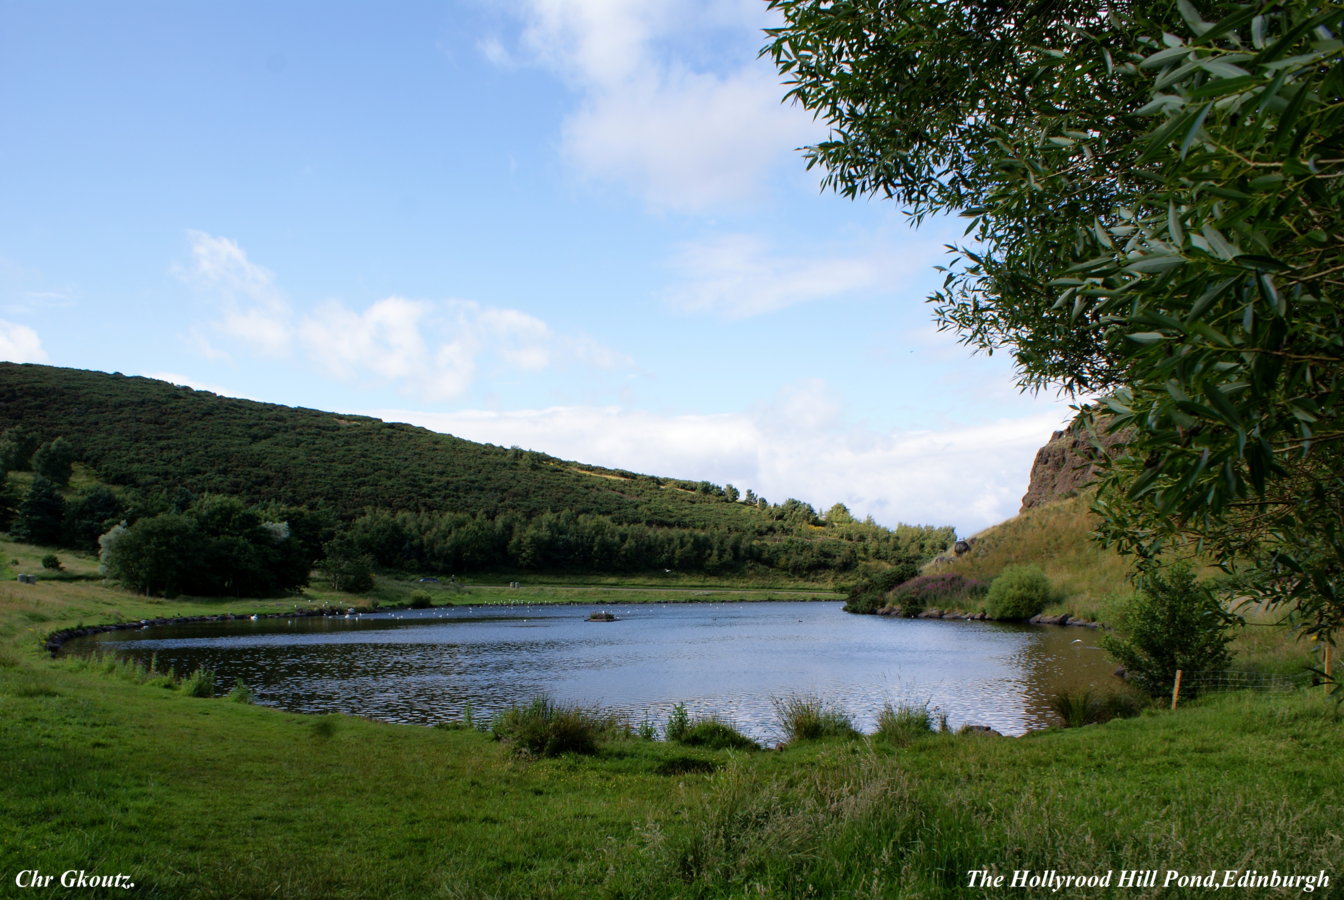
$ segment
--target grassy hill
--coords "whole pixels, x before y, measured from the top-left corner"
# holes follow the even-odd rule
[[[988,582],[1009,565],[1026,563],[1040,565],[1058,596],[1060,609],[1085,618],[1107,620],[1117,600],[1130,594],[1134,588],[1127,579],[1130,570],[1129,562],[1112,549],[1105,548],[1090,537],[1096,526],[1096,517],[1090,512],[1091,492],[1086,492],[1029,509],[974,536],[971,550],[947,562],[934,562],[927,565],[930,571],[951,572]]]
[[[0,430],[20,424],[47,439],[62,436],[76,445],[78,458],[93,468],[104,483],[145,489],[185,487],[195,493],[225,493],[257,501],[328,507],[348,518],[370,507],[401,510],[438,509],[536,514],[559,508],[608,515],[620,521],[677,526],[718,525],[756,530],[769,520],[758,509],[725,501],[720,493],[700,491],[697,484],[566,462],[542,454],[471,442],[422,428],[364,417],[234,399],[147,378],[43,366],[0,364]]]
[[[227,398],[146,378],[42,366],[0,363],[0,435],[17,428],[36,441],[68,441],[79,464],[76,490],[99,482],[150,500],[140,506],[153,512],[180,510],[191,498],[215,494],[236,497],[247,503],[321,511],[356,531],[356,542],[383,567],[458,572],[486,570],[624,572],[673,570],[721,575],[761,572],[825,581],[855,569],[932,556],[950,540],[951,528],[900,525],[894,529],[852,521],[823,522],[809,504],[790,499],[778,504],[740,502],[735,488],[585,465],[536,452],[476,443],[414,426],[349,415]],[[29,486],[22,475],[10,479],[17,491]]]

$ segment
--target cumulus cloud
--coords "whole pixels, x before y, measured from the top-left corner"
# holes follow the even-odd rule
[[[806,381],[786,389],[769,404],[736,414],[666,415],[617,407],[555,407],[531,410],[436,413],[402,410],[368,410],[369,415],[411,423],[477,441],[536,449],[561,458],[652,474],[737,485],[779,503],[792,496],[823,510],[841,501],[860,517],[870,515],[883,524],[953,524],[963,536],[1015,515],[1037,450],[1070,414],[1065,404],[1044,402],[1027,414],[978,425],[935,430],[883,432],[848,426],[835,396],[822,381]]]
[[[561,148],[569,163],[586,178],[619,182],[656,208],[695,212],[754,199],[764,191],[768,174],[778,164],[797,164],[790,155],[794,147],[817,140],[822,132],[808,113],[780,102],[784,92],[771,64],[756,57],[766,19],[760,4],[717,0],[534,0],[518,6],[524,25],[520,53],[556,73],[579,92],[579,101],[562,126]],[[481,46],[487,59],[500,65],[515,58],[494,41]]]
[[[252,262],[236,241],[191,231],[192,263],[174,268],[181,279],[220,304],[222,318],[188,336],[205,358],[228,358],[214,341],[241,343],[246,352],[267,356],[300,357],[334,378],[355,382],[370,380],[399,387],[407,393],[434,402],[462,396],[484,371],[535,373],[569,364],[607,370],[632,367],[629,357],[604,346],[586,335],[557,333],[544,321],[521,310],[483,305],[469,300],[419,300],[390,295],[357,309],[333,300],[307,310],[295,310],[270,271]]]
[[[253,352],[272,357],[284,357],[291,351],[293,329],[288,302],[276,284],[274,276],[269,270],[250,261],[236,241],[194,230],[188,232],[191,260],[190,265],[174,267],[174,273],[182,280],[199,291],[219,300],[223,317],[216,326],[220,332],[232,338],[244,341]]]
[[[299,331],[308,354],[331,374],[351,381],[370,376],[389,382],[399,382],[427,400],[445,400],[460,396],[471,386],[482,366],[499,366],[514,372],[538,372],[568,361],[613,368],[624,361],[617,353],[603,352],[589,339],[558,335],[544,321],[518,310],[485,306],[469,300],[419,301],[389,296],[358,312],[332,302],[304,317]]]
[[[35,330],[28,326],[3,320],[0,320],[0,360],[18,363],[45,363],[49,359],[41,344],[39,336]]]

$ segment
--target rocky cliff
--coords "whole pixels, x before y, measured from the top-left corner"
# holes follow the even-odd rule
[[[1103,425],[1095,429],[1088,424],[1085,414],[1080,414],[1066,430],[1054,432],[1049,442],[1038,451],[1032,467],[1028,489],[1023,498],[1020,512],[1071,495],[1090,483],[1096,475],[1097,461],[1123,441],[1123,436],[1109,432]]]

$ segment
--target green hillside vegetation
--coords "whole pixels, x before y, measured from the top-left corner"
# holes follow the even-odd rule
[[[1036,507],[976,534],[970,551],[947,561],[927,563],[926,572],[954,573],[988,583],[1011,565],[1033,564],[1039,566],[1049,581],[1055,598],[1051,609],[1094,620],[1113,621],[1116,603],[1134,592],[1129,580],[1131,561],[1092,539],[1099,521],[1091,511],[1092,493],[1087,491]]]
[[[137,530],[157,533],[160,544],[191,544],[201,537],[216,548],[220,573],[245,564],[252,555],[297,555],[349,590],[367,589],[369,570],[463,574],[483,572],[612,573],[671,572],[824,583],[859,572],[927,559],[950,540],[951,528],[901,525],[891,529],[856,520],[838,503],[825,516],[796,498],[772,505],[749,490],[588,466],[529,451],[478,444],[404,424],[233,399],[144,378],[31,365],[0,364],[0,472],[10,473],[0,497],[0,518],[23,540],[92,551],[109,528],[125,520],[132,536],[122,547],[153,544]],[[145,591],[240,593],[222,577],[202,586],[158,574],[127,582]],[[278,542],[286,532],[297,546],[270,547],[256,529],[268,528]],[[226,518],[217,514],[221,502],[246,508]]]

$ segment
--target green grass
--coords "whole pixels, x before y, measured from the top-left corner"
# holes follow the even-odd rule
[[[601,731],[591,754],[530,758],[478,727],[422,728],[337,716],[305,717],[233,701],[191,696],[190,681],[108,660],[53,660],[40,650],[40,638],[55,628],[155,615],[290,608],[295,601],[155,601],[100,585],[92,558],[71,556],[66,579],[0,587],[0,882],[7,890],[20,869],[131,874],[137,898],[438,898],[983,897],[965,886],[966,872],[983,867],[1086,873],[1143,867],[1197,872],[1232,868],[1329,873],[1337,890],[1344,843],[1337,812],[1344,798],[1341,708],[1318,688],[1287,695],[1221,695],[1099,726],[1045,731],[1018,739],[937,733],[915,712],[892,710],[894,740],[860,736],[795,742],[782,751],[748,753],[643,739],[630,728]],[[1203,898],[1203,890],[1115,891],[1115,897]],[[0,555],[28,566],[35,549],[4,543]],[[55,888],[31,896],[84,898],[90,892]]]

